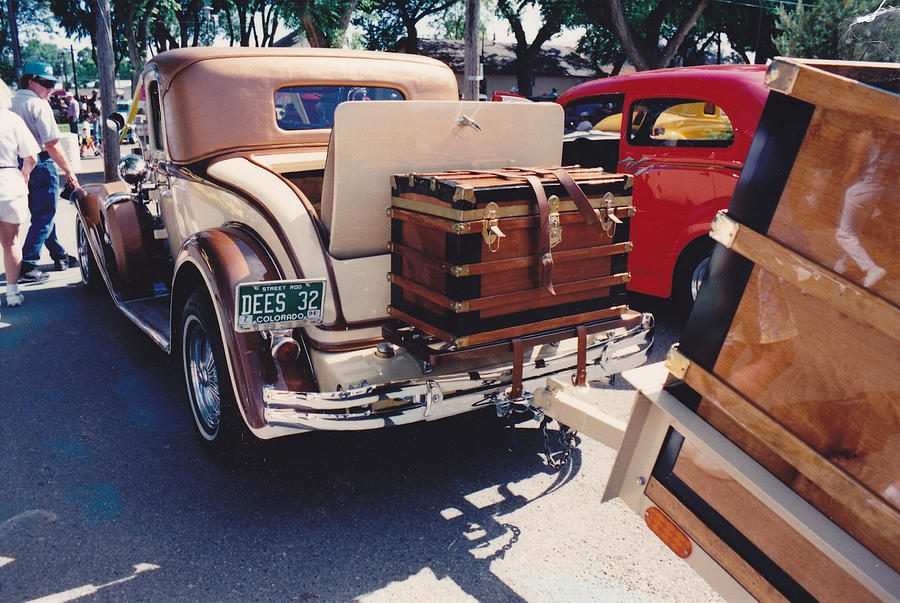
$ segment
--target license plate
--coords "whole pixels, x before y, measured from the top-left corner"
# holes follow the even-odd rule
[[[242,332],[299,327],[321,323],[323,319],[323,306],[325,295],[325,280],[293,280],[247,283],[238,284],[236,290],[235,331]]]

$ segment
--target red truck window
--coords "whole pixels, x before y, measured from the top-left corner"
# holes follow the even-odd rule
[[[628,139],[630,144],[637,146],[729,147],[734,140],[734,132],[731,122],[725,112],[713,103],[701,100],[681,98],[651,98],[638,100],[632,103],[629,115]]]
[[[580,131],[602,131],[619,133],[621,126],[621,117],[624,100],[624,94],[611,94],[588,97],[565,105],[565,133]]]

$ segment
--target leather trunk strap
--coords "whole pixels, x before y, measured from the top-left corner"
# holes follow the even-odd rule
[[[522,338],[516,338],[512,340],[513,350],[513,370],[510,397],[513,400],[521,398],[523,394],[523,377],[524,355],[524,344]]]
[[[581,188],[568,172],[564,169],[552,170],[552,174],[558,179],[576,205],[586,224],[591,225],[599,224],[601,220],[599,212],[591,204],[589,200]]]
[[[552,281],[553,261],[550,244],[550,218],[549,206],[542,182],[536,176],[528,175],[524,177],[533,190],[539,207],[540,219],[539,252],[541,260],[541,284],[548,292],[554,295],[556,294]]]
[[[575,386],[584,386],[586,383],[586,360],[587,338],[587,329],[585,325],[580,325],[576,327],[577,341],[577,357],[575,381]]]

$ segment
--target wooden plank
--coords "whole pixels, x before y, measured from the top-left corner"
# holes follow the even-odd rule
[[[883,333],[895,341],[900,343],[900,309],[840,275],[788,249],[781,244],[735,222],[721,211],[713,221],[710,235],[713,239],[754,262],[765,267],[771,273],[835,308],[839,311],[860,321]]]
[[[761,601],[788,601],[778,591],[711,530],[681,503],[663,486],[654,478],[650,477],[646,486],[645,495],[673,520],[690,538],[714,559],[742,586],[756,598]]]
[[[884,90],[867,85],[853,79],[825,71],[803,61],[783,58],[777,58],[768,69],[766,76],[765,85],[771,89],[815,105],[819,107],[860,114],[868,121],[877,115],[877,121],[884,127],[897,129],[900,125],[900,97]],[[856,65],[855,75],[862,76],[860,64]]]
[[[387,311],[391,317],[404,321],[425,333],[432,335],[450,343],[458,348],[462,348],[514,338],[595,321],[619,317],[628,312],[627,306],[616,306],[611,308],[575,315],[570,315],[508,328],[482,332],[467,336],[459,337],[412,316],[390,305]]]
[[[400,275],[388,274],[388,280],[402,288],[430,300],[444,308],[456,313],[506,308],[505,313],[509,313],[509,308],[522,303],[526,309],[536,308],[564,303],[567,295],[589,292],[599,297],[603,297],[601,290],[617,285],[627,283],[630,278],[628,272],[586,280],[556,284],[556,296],[543,289],[519,290],[509,293],[476,298],[463,301],[455,301],[436,291]]]
[[[494,274],[509,270],[531,268],[540,265],[540,256],[533,255],[483,262],[473,264],[455,265],[449,263],[438,257],[425,254],[415,249],[396,243],[391,243],[389,248],[391,252],[407,258],[420,258],[425,263],[435,264],[441,273],[460,277],[465,276]],[[554,263],[559,264],[583,260],[587,260],[630,252],[634,245],[630,242],[625,242],[606,245],[553,252]]]
[[[542,412],[577,431],[614,449],[618,449],[623,441],[626,423],[606,414],[596,405],[585,400],[585,387],[578,387],[566,384],[555,378],[549,378],[547,388],[534,392],[534,403]]]
[[[670,370],[700,394],[746,433],[751,434],[757,445],[764,446],[837,501],[845,512],[851,514],[855,525],[843,527],[871,546],[874,551],[895,569],[900,566],[900,512],[845,471],[821,455],[805,441],[787,429],[718,377],[688,360],[671,363]],[[741,447],[747,447],[746,437],[734,439],[734,434],[725,433]],[[758,454],[754,454],[762,464],[772,467]]]

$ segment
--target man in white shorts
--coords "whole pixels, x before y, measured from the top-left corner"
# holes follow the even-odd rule
[[[18,281],[22,256],[17,240],[21,223],[29,218],[28,203],[28,178],[36,163],[36,156],[40,151],[40,147],[22,119],[10,110],[11,104],[11,93],[7,85],[0,80],[0,246],[2,250],[7,285],[6,294],[6,302],[9,307],[21,306],[24,298],[18,290]],[[18,164],[21,157],[21,169]]]

